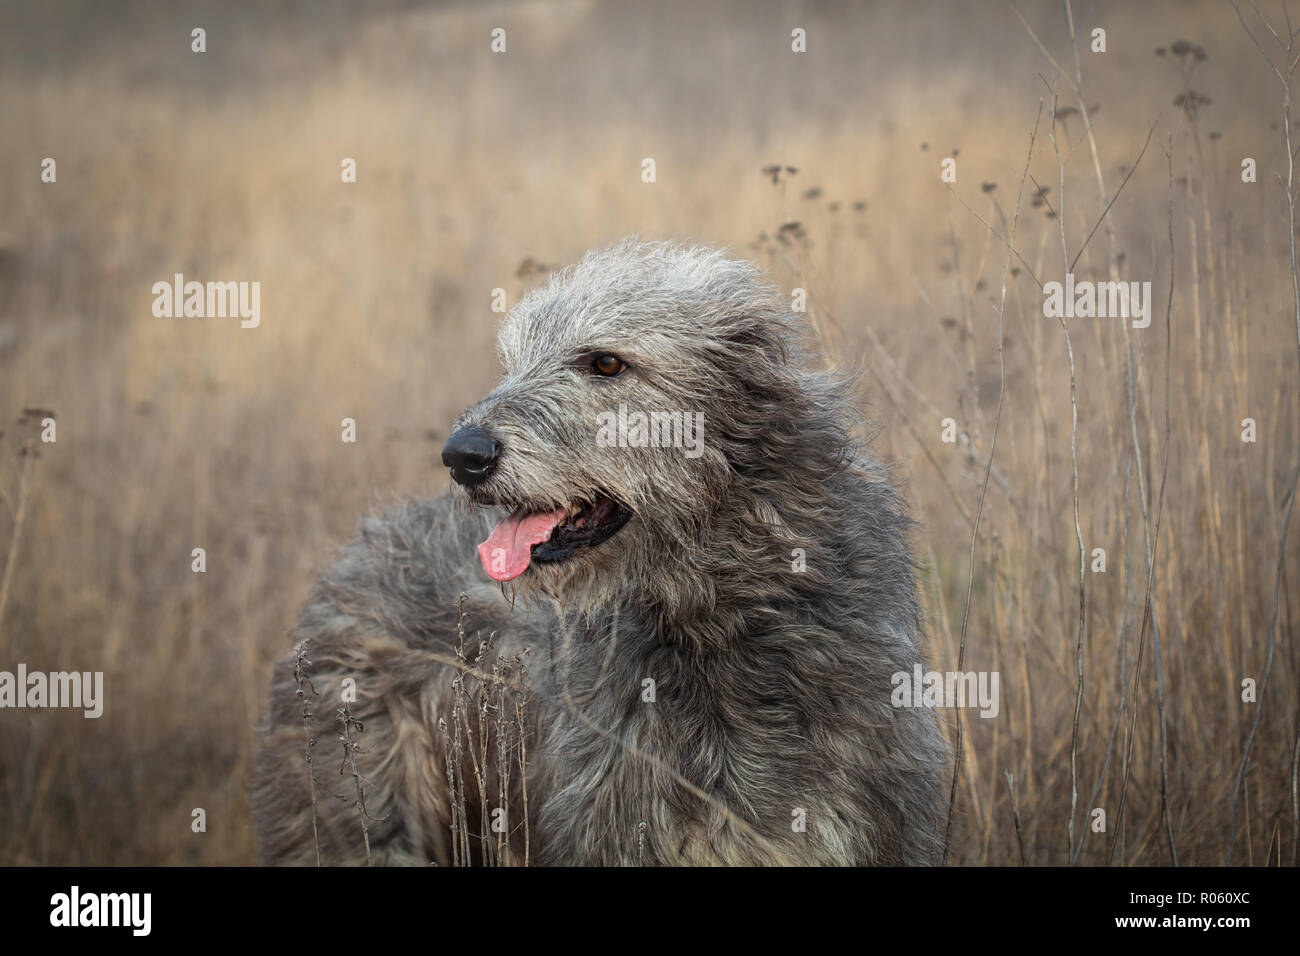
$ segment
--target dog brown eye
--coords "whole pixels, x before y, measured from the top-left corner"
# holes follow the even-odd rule
[[[600,375],[610,377],[616,376],[627,368],[626,364],[616,356],[612,355],[603,355],[596,358],[593,363],[593,370]]]

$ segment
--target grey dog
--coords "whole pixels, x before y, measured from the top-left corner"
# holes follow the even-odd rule
[[[408,502],[362,521],[358,536],[320,579],[296,626],[297,654],[276,667],[251,800],[265,858],[270,863],[811,864],[934,864],[942,858],[949,751],[933,710],[891,705],[892,679],[922,663],[922,629],[905,506],[884,468],[865,453],[847,382],[810,360],[805,326],[755,268],[707,247],[630,241],[590,254],[527,295],[505,318],[498,341],[504,376],[493,392],[461,414],[442,453],[455,484],[446,498]]]

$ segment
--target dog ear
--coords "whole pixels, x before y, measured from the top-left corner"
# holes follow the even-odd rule
[[[792,354],[791,343],[798,339],[797,318],[793,313],[782,313],[774,309],[764,309],[756,313],[736,315],[725,322],[722,340],[726,345],[727,357],[733,359],[732,367],[742,368],[748,367],[756,371],[777,371],[783,379],[787,373]]]

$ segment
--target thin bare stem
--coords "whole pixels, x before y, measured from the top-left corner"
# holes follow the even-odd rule
[[[1294,318],[1297,349],[1297,364],[1300,371],[1300,260],[1297,255],[1296,226],[1295,153],[1292,144],[1292,113],[1291,80],[1300,56],[1296,55],[1296,34],[1291,31],[1288,17],[1287,40],[1284,45],[1267,19],[1255,8],[1262,21],[1282,47],[1289,67],[1285,77],[1273,63],[1248,27],[1235,0],[1229,0],[1247,33],[1277,77],[1282,88],[1282,106],[1285,149],[1288,161],[1284,192],[1287,203]],[[1225,862],[1231,866],[1236,842],[1240,799],[1252,749],[1261,722],[1275,654],[1280,595],[1290,523],[1300,476],[1300,447],[1297,448],[1297,464],[1294,469],[1279,538],[1272,611],[1265,671],[1260,683],[1255,715],[1244,746],[1233,789],[1233,803],[1228,846]]]
[[[313,762],[313,752],[317,739],[312,733],[312,704],[304,688],[309,689],[312,697],[316,697],[316,691],[310,680],[311,661],[307,657],[309,641],[304,638],[299,645],[295,653],[294,677],[297,688],[296,692],[301,704],[305,734],[304,759],[308,769],[311,801],[313,837],[315,852],[316,866],[322,866],[318,824],[318,805],[316,783]]]
[[[1004,771],[1007,782],[1018,844],[1020,861],[1022,866],[1028,865],[1023,824],[1016,795],[1014,775],[1008,769]]]
[[[0,633],[2,633],[3,620],[13,577],[21,534],[25,521],[30,491],[29,486],[29,466],[34,454],[33,447],[29,444],[24,446],[21,453],[23,460],[19,481],[18,502],[14,519],[14,525],[3,576],[0,580]]]
[[[1005,318],[1007,283],[1011,260],[1010,253],[1004,262],[999,313],[999,357],[1000,373],[999,396],[992,429],[989,452],[972,530],[969,558],[968,579],[960,634],[957,671],[964,671],[966,645],[973,594],[976,549],[985,500],[992,471],[1005,393],[1006,379],[1004,347],[1005,343]],[[954,767],[945,832],[943,862],[947,862],[950,849],[957,789],[962,763],[963,727],[960,707],[956,711],[956,735]],[[1021,201],[1041,117],[1043,104],[1040,100],[1028,147],[1024,172],[1020,179],[1008,248],[1013,250],[1017,232]]]

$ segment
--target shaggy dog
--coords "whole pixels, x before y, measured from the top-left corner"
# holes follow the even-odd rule
[[[843,383],[807,360],[802,325],[752,266],[707,248],[630,241],[588,255],[524,299],[506,318],[498,340],[505,376],[491,393],[461,415],[442,454],[456,486],[451,497],[406,503],[361,523],[359,535],[319,581],[296,627],[297,655],[274,669],[269,720],[255,769],[253,808],[267,862],[641,864],[932,864],[942,857],[947,749],[933,710],[891,706],[891,677],[920,663],[922,629],[902,499],[852,436],[857,423]]]

